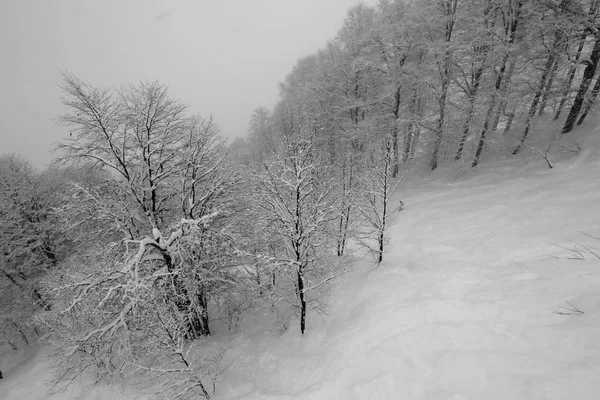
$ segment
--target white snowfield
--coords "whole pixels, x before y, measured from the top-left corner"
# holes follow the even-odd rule
[[[447,184],[452,171],[437,172],[425,181],[405,183],[398,192],[405,206],[391,232],[390,250],[380,267],[364,262],[336,288],[328,316],[311,315],[306,335],[301,337],[295,319],[285,333],[276,336],[265,322],[249,317],[240,327],[241,332],[232,340],[227,362],[232,362],[212,399],[312,399],[366,400],[371,399],[482,400],[587,400],[600,399],[600,259],[584,251],[586,260],[571,259],[574,253],[562,247],[600,248],[600,241],[584,235],[600,236],[600,157],[591,150],[575,158],[557,163],[555,169],[548,171],[543,160],[522,163],[512,161],[487,163]],[[14,371],[9,371],[0,383],[0,400],[46,399],[41,382],[47,375],[40,357]],[[98,387],[90,389],[77,388],[52,398],[91,400],[120,398]]]

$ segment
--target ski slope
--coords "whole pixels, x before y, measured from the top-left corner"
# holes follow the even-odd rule
[[[600,260],[578,246],[600,247],[600,241],[585,235],[600,236],[600,158],[593,144],[578,156],[560,161],[550,171],[543,160],[506,160],[486,163],[474,170],[444,170],[423,179],[404,182],[398,194],[406,206],[391,229],[389,251],[380,267],[363,261],[335,290],[328,316],[310,315],[306,335],[301,337],[295,320],[284,333],[276,332],[260,312],[246,318],[236,336],[214,340],[231,340],[225,363],[230,366],[221,378],[212,399],[247,400],[337,399],[520,400],[600,399]],[[41,356],[7,373],[0,383],[0,400],[45,399],[43,381],[49,371]],[[99,387],[88,389],[77,387],[70,392],[51,397],[60,400],[98,400],[122,398]],[[572,260],[574,246],[582,249],[586,260]],[[572,306],[584,313],[568,311]]]

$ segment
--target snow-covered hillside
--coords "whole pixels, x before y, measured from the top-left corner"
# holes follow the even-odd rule
[[[510,400],[596,399],[600,390],[600,260],[582,249],[600,247],[600,241],[585,235],[600,236],[600,161],[593,148],[577,157],[557,163],[555,169],[547,170],[544,161],[531,162],[499,161],[481,165],[478,169],[460,175],[453,171],[440,171],[424,181],[405,183],[398,193],[406,205],[391,233],[390,250],[380,267],[364,262],[337,287],[328,316],[312,316],[305,337],[301,337],[295,320],[283,335],[256,316],[248,317],[232,340],[224,364],[232,364],[222,376],[213,399],[344,399]],[[43,382],[49,373],[40,356],[10,372],[0,382],[0,400],[44,399]],[[102,388],[77,389],[52,398],[93,400],[118,398],[116,394],[104,393]],[[587,260],[572,260],[574,247],[582,250]]]

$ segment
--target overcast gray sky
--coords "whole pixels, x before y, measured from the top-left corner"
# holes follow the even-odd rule
[[[298,59],[322,47],[341,27],[348,8],[357,4],[357,0],[47,0],[0,0],[0,153],[13,152],[21,154],[41,168],[53,158],[49,151],[51,145],[68,133],[67,129],[56,125],[54,120],[61,111],[59,83],[61,71],[68,71],[98,86],[117,85],[145,80],[157,80],[169,86],[171,95],[190,105],[191,110],[205,116],[213,114],[226,137],[234,137],[244,135],[252,110],[261,105],[272,107],[277,99],[277,83],[283,80]],[[377,0],[362,0],[367,4],[375,4]]]

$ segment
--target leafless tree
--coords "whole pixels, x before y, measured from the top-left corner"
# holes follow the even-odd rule
[[[361,217],[362,228],[358,234],[359,243],[367,249],[374,257],[377,263],[381,263],[386,250],[387,232],[394,219],[395,215],[400,211],[401,207],[394,207],[392,203],[392,196],[404,174],[399,177],[394,177],[394,163],[391,149],[393,145],[392,139],[386,137],[382,142],[381,150],[372,154],[373,166],[363,174],[360,180],[357,197],[358,207]]]
[[[285,147],[284,154],[262,165],[262,172],[257,181],[257,196],[259,205],[265,210],[267,219],[266,224],[271,233],[280,237],[285,246],[284,252],[265,257],[270,262],[277,266],[292,286],[297,298],[300,315],[300,328],[302,334],[305,330],[308,299],[307,294],[319,288],[336,277],[338,273],[335,266],[340,264],[332,259],[326,262],[328,254],[333,255],[336,240],[328,234],[327,229],[337,215],[332,182],[325,181],[322,177],[327,176],[315,150],[315,137],[313,132],[299,127],[298,130],[284,136]]]
[[[145,82],[116,89],[99,89],[67,73],[63,83],[65,112],[59,120],[72,129],[70,138],[58,144],[59,162],[84,166],[98,172],[94,181],[73,183],[61,211],[73,228],[81,231],[87,242],[63,266],[57,280],[48,280],[47,291],[58,304],[55,310],[40,318],[40,323],[61,351],[58,381],[64,383],[84,372],[93,371],[100,379],[147,371],[151,377],[160,368],[171,368],[165,377],[174,374],[173,359],[192,365],[193,361],[182,358],[182,346],[210,333],[208,304],[212,295],[235,285],[235,279],[230,273],[233,263],[233,243],[230,218],[238,174],[231,168],[213,120],[186,115],[186,106],[168,96],[167,88],[157,83]],[[203,396],[208,397],[199,375],[188,365],[181,369],[179,378],[193,386],[176,386],[184,392],[169,391],[169,396],[191,397],[197,387]],[[144,344],[151,340],[156,346],[144,348]]]

